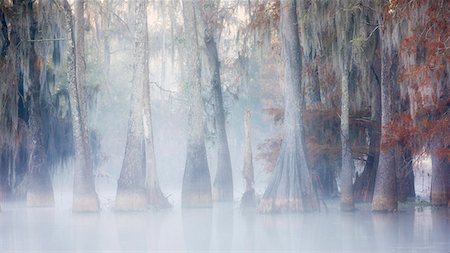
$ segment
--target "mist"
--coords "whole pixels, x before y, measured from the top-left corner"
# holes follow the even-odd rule
[[[450,65],[448,61],[450,3],[446,1],[387,1],[225,0],[92,0],[16,1],[4,0],[0,5],[0,252],[386,252],[450,252],[450,140],[449,87]]]

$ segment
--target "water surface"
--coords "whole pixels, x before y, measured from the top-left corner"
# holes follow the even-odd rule
[[[407,208],[396,213],[372,213],[367,206],[362,206],[354,213],[342,213],[338,211],[336,203],[330,203],[327,211],[318,213],[265,215],[249,211],[243,212],[237,204],[217,204],[211,209],[194,209],[184,210],[176,206],[172,210],[125,213],[115,212],[108,208],[97,214],[73,214],[70,209],[46,208],[26,209],[23,203],[3,203],[3,210],[0,214],[0,252],[190,252],[378,252],[450,252],[450,210],[427,207],[421,209]]]

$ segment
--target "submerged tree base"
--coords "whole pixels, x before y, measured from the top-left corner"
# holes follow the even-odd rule
[[[185,208],[208,208],[212,207],[212,198],[211,194],[207,194],[203,193],[199,194],[200,193],[186,193],[188,194],[183,194],[182,199],[182,207]]]
[[[350,212],[355,210],[355,206],[354,205],[352,197],[346,198],[341,197],[340,205],[340,209],[341,211],[345,211]]]
[[[439,192],[432,192],[431,195],[431,204],[437,206],[443,206],[448,205],[449,201],[448,203],[447,193],[443,192],[437,193]]]
[[[98,197],[96,193],[91,193],[93,194],[74,194],[73,198],[72,209],[73,212],[98,212],[100,209],[99,201]]]
[[[27,207],[53,207],[55,204],[53,191],[49,192],[32,192],[28,191],[26,197],[26,203]]]
[[[259,204],[257,210],[262,213],[268,213],[291,212],[310,212],[317,211],[317,208],[312,207],[305,207],[305,205],[302,205],[302,200],[298,198],[263,198]]]
[[[380,196],[374,196],[372,203],[372,211],[387,212],[393,212],[397,211],[398,208],[397,201],[396,201],[392,199]]]
[[[146,210],[147,208],[147,196],[144,190],[118,190],[117,193],[115,203],[115,210],[120,211],[139,211]]]
[[[213,200],[219,202],[229,202],[233,201],[233,192],[232,190],[224,189],[216,187],[213,187]]]

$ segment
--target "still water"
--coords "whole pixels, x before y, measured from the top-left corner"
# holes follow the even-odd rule
[[[170,210],[129,213],[117,213],[108,208],[97,214],[73,214],[70,209],[46,208],[27,209],[23,204],[4,203],[0,216],[0,252],[263,252],[445,252],[450,253],[450,209],[439,209],[428,207],[422,209],[404,208],[395,214],[371,213],[368,206],[360,206],[358,211],[351,213],[339,213],[336,203],[329,203],[328,211],[318,213],[265,215],[249,211],[243,212],[237,204],[217,204],[211,209],[197,209],[183,210],[177,206]]]

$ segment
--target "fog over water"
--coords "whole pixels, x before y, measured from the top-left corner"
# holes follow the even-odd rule
[[[335,202],[329,202],[327,211],[316,213],[267,215],[242,211],[237,204],[215,204],[212,209],[190,209],[182,210],[178,206],[170,210],[128,213],[114,212],[107,209],[97,214],[73,214],[69,207],[28,209],[21,203],[9,203],[4,205],[4,210],[0,215],[0,252],[187,252],[324,252],[450,252],[450,228],[449,211],[445,209],[435,209],[428,207],[416,210],[407,208],[391,214],[373,213],[365,206],[358,206],[359,210],[352,213],[340,213]]]
[[[448,136],[450,118],[449,95],[450,1],[293,0],[0,0],[0,253],[85,252],[415,252],[450,253],[450,140]]]

